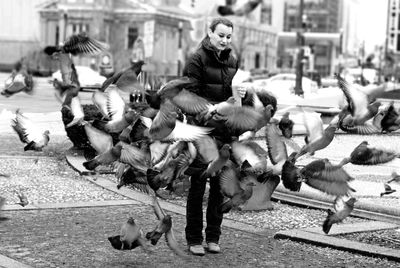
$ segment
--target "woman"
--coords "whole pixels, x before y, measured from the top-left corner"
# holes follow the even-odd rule
[[[231,53],[230,44],[232,40],[233,29],[233,25],[231,21],[225,18],[216,18],[211,23],[209,27],[207,36],[202,41],[200,46],[188,60],[182,74],[197,80],[197,86],[188,89],[213,103],[223,102],[232,95],[232,80],[238,69],[238,63],[235,57]],[[203,239],[202,231],[203,227],[203,222],[202,203],[206,185],[206,178],[200,180],[200,174],[208,167],[196,159],[186,173],[191,176],[191,185],[188,196],[186,211],[187,225],[185,231],[189,250],[192,254],[201,256],[206,253],[202,245]],[[220,253],[219,240],[221,232],[221,225],[223,217],[220,207],[223,200],[218,179],[210,179],[210,188],[206,216],[207,226],[205,230],[207,246],[207,250],[212,253]],[[226,143],[230,142],[229,130],[220,124],[213,125],[209,122],[208,126],[216,127],[212,134],[215,137],[219,147]],[[246,88],[241,88],[239,92],[240,97],[245,96]],[[193,121],[199,124],[200,122]]]

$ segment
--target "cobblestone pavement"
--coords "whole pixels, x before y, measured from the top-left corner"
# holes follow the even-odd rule
[[[204,267],[349,267],[399,267],[398,263],[384,259],[374,258],[287,240],[274,240],[273,237],[278,227],[271,229],[265,228],[262,233],[249,233],[226,227],[223,227],[221,240],[222,254],[213,255],[209,254],[203,257],[190,256],[189,260],[182,260],[171,252],[163,239],[152,249],[153,253],[149,255],[140,249],[129,251],[118,251],[113,249],[106,237],[118,234],[120,226],[129,216],[133,216],[146,233],[155,225],[155,217],[149,205],[140,205],[101,206],[86,208],[69,208],[2,211],[1,216],[10,218],[0,223],[0,254],[33,267]],[[28,165],[37,158],[39,165],[48,163],[48,168],[60,167],[60,174],[45,173],[45,171],[35,166],[32,171],[37,177],[43,171],[45,175],[40,182],[47,180],[51,184],[57,183],[61,187],[49,188],[43,187],[40,198],[36,202],[56,202],[67,201],[71,202],[88,201],[116,200],[126,201],[126,198],[87,182],[83,177],[79,177],[60,163],[64,161],[64,154],[71,144],[65,136],[52,136],[48,147],[42,152],[23,152],[23,147],[14,132],[1,128],[9,125],[9,118],[4,114],[4,124],[0,126],[0,155],[31,157],[22,165],[19,159],[7,159],[7,172],[12,172],[13,179],[18,179],[17,174],[25,181],[30,175],[21,171],[15,172],[11,169]],[[352,148],[364,139],[371,141],[375,145],[391,145],[393,149],[398,149],[400,143],[394,142],[394,138],[360,137],[348,144],[346,136],[337,136],[332,145],[326,149],[338,160],[349,153]],[[175,233],[181,249],[186,249],[184,236],[185,216],[169,212],[173,215]],[[51,128],[52,134],[62,132],[62,126],[55,116]],[[335,150],[336,144],[347,144],[346,151]],[[391,162],[383,175],[388,176],[394,169]],[[64,201],[64,192],[76,193],[72,198]],[[28,104],[31,98],[23,94],[15,97],[25,99]],[[14,109],[13,100],[9,99],[0,106],[7,104]],[[11,184],[0,185],[0,192],[6,188]],[[8,202],[15,201],[8,195]],[[364,173],[373,173],[363,168]],[[4,131],[13,136],[4,135]],[[355,167],[350,166],[350,172]],[[0,268],[5,265],[0,262]],[[51,98],[45,94],[44,98]],[[52,158],[47,162],[46,158]],[[82,189],[81,193],[76,189]]]
[[[182,260],[171,252],[162,238],[157,246],[152,247],[153,253],[148,255],[140,249],[125,252],[114,250],[108,242],[107,237],[118,233],[121,224],[130,216],[134,217],[145,232],[152,228],[155,223],[155,217],[150,207],[145,205],[125,205],[127,206],[108,207],[52,209],[45,210],[11,211],[4,212],[4,216],[9,217],[8,221],[2,222],[0,226],[0,253],[23,263],[36,267],[207,267],[332,267],[397,267],[398,263],[376,258],[372,258],[340,251],[322,248],[286,240],[276,240],[272,238],[274,231],[267,230],[262,234],[252,234],[228,228],[223,228],[223,235],[220,242],[223,250],[223,254],[213,255],[209,254],[203,257],[191,256],[189,260]],[[184,237],[184,226],[185,220],[182,215],[172,214],[176,236],[181,248],[185,248]]]

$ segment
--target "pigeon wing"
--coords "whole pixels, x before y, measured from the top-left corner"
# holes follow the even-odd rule
[[[63,44],[63,49],[65,53],[70,53],[74,55],[80,54],[84,54],[97,55],[108,48],[107,47],[106,45],[88,36],[84,33],[79,33],[81,34],[73,35]]]

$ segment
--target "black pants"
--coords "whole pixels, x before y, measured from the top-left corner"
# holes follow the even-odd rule
[[[188,195],[186,210],[186,218],[187,224],[185,230],[186,238],[188,245],[198,245],[202,243],[203,239],[202,231],[203,229],[203,205],[202,207],[204,192],[205,192],[207,179],[200,179],[200,176],[207,167],[207,165],[203,163],[197,157],[185,173],[191,177],[191,184]],[[211,242],[218,243],[221,232],[221,226],[223,218],[223,214],[221,211],[221,205],[224,198],[220,190],[219,177],[210,178],[210,188],[206,214],[206,221],[207,225],[205,230],[206,238],[206,242]],[[195,118],[187,117],[191,124],[213,127],[213,131],[210,135],[216,139],[217,147],[220,148],[226,143],[231,143],[233,139],[234,134],[225,126],[223,122],[219,122],[212,119],[206,123],[197,121]]]
[[[206,165],[198,163],[196,158],[186,173],[191,176],[191,184],[188,196],[186,210],[186,216],[187,224],[185,229],[187,242],[189,246],[194,245],[200,245],[203,240],[202,229],[203,231],[203,198],[206,186],[207,178],[200,179],[200,174],[206,169]],[[223,219],[223,215],[220,208],[223,200],[223,196],[220,190],[219,177],[210,178],[210,188],[206,216],[207,226],[205,230],[206,238],[206,242],[211,242],[218,243],[221,232],[221,224]]]

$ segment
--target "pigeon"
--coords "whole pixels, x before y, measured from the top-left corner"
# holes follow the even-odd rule
[[[299,182],[304,182],[311,187],[330,195],[340,196],[349,194],[351,192],[355,192],[355,190],[349,186],[349,182],[354,180],[342,167],[341,165],[332,165],[328,159],[319,159],[311,162],[302,168],[298,168],[296,167],[292,157],[290,157],[285,163],[288,167],[283,166],[282,175],[282,181],[285,187],[293,191],[298,191],[300,188]],[[291,182],[294,183],[292,186]]]
[[[103,116],[103,119],[108,120],[110,120],[110,116],[109,114],[107,102],[108,102],[108,92],[96,91],[95,91],[92,96],[92,101],[95,106],[96,106]]]
[[[392,161],[394,159],[399,157],[399,154],[394,152],[382,149],[371,147],[367,141],[363,141],[354,149],[349,157],[345,157],[339,164],[341,166],[346,165],[344,164],[351,163],[357,165],[375,165]]]
[[[222,169],[218,176],[219,178],[221,190],[222,194],[226,197],[225,200],[221,205],[221,209],[222,213],[228,213],[231,209],[238,208],[251,198],[253,192],[253,188],[256,184],[249,178],[245,174],[241,174],[240,169],[245,167],[250,166],[247,161],[240,167],[236,166],[234,163],[229,161]],[[244,175],[243,177],[240,175]]]
[[[205,120],[208,121],[211,119],[219,123],[224,124],[231,130],[240,132],[240,134],[249,131],[257,131],[266,125],[270,120],[272,116],[273,110],[273,106],[269,104],[261,109],[256,109],[252,107],[248,106],[238,106],[234,104],[235,98],[231,97],[224,102],[219,103],[210,108],[205,116]]]
[[[294,123],[289,117],[289,112],[287,112],[283,114],[278,124],[278,126],[281,131],[283,136],[288,139],[292,138],[293,132]]]
[[[118,143],[110,149],[101,154],[98,155],[94,158],[88,161],[82,163],[85,168],[89,170],[94,170],[97,166],[102,165],[108,165],[120,159],[122,148],[122,144]]]
[[[382,128],[382,132],[390,132],[397,131],[400,127],[400,115],[398,110],[397,112],[394,106],[394,101],[391,101],[389,105],[385,111],[384,115],[380,123]]]
[[[168,100],[170,104],[175,106],[183,111],[187,114],[191,115],[195,115],[207,109],[212,106],[207,100],[190,91],[184,88],[191,87],[195,87],[197,82],[193,79],[185,76],[170,81],[163,85],[159,90],[155,92],[150,91],[146,91],[145,97],[151,108],[158,109]]]
[[[352,116],[350,122],[345,122],[346,125],[362,125],[368,120],[374,117],[378,113],[379,107],[382,104],[378,101],[374,101],[370,105],[368,96],[365,92],[360,90],[353,85],[351,85],[339,75],[336,75],[338,82],[339,87],[343,92],[345,96],[348,103],[348,110]]]
[[[280,131],[278,127],[278,121],[272,121],[266,126],[265,131],[266,143],[268,150],[267,150],[269,158],[273,166],[271,167],[274,175],[282,175],[282,179],[285,185],[283,170],[283,167],[286,163],[285,170],[285,176],[292,172],[288,171],[294,168],[294,164],[291,162],[294,161],[295,162],[294,156],[298,153],[294,151],[291,156],[290,161],[286,161],[290,159],[289,158],[286,146],[284,140],[280,134]],[[302,183],[295,182],[295,184],[300,184]]]
[[[154,200],[154,205],[153,203],[154,210],[159,221],[154,229],[146,234],[146,239],[150,240],[152,245],[156,245],[158,241],[161,237],[162,235],[171,230],[172,224],[172,218],[169,214],[165,215],[162,212],[160,216],[156,210],[156,209],[161,211],[159,207],[158,201]],[[155,200],[158,197],[154,197]],[[158,206],[157,208],[155,207]]]
[[[123,170],[121,174],[116,175],[116,176],[119,180],[119,181],[117,185],[117,189],[120,189],[121,187],[129,185],[143,192],[148,194],[150,193],[150,189],[148,185],[147,179],[145,174],[138,171],[137,171],[129,165],[120,163],[123,165]]]
[[[46,46],[43,51],[48,55],[55,59],[59,61],[59,67],[61,74],[63,82],[68,84],[72,84],[79,88],[80,88],[80,84],[78,78],[77,72],[71,56],[72,55],[76,56],[81,54],[92,55],[97,55],[108,48],[106,45],[90,37],[85,33],[81,33],[70,36],[63,44],[55,46]]]
[[[22,66],[22,63],[18,62],[17,62],[13,72],[9,78],[5,81],[5,85],[3,90],[1,91],[1,95],[6,96],[4,97],[9,97],[16,94],[20,92],[24,92],[28,94],[32,94],[33,93],[34,85],[34,81],[31,74],[28,72],[25,66]]]
[[[346,196],[339,196],[335,199],[334,204],[334,206],[335,212],[329,209],[327,210],[328,214],[327,217],[323,223],[322,227],[325,234],[328,234],[333,224],[343,221],[353,210],[356,199],[353,197],[350,198]]]
[[[145,64],[144,61],[139,61],[134,63],[130,66],[130,67],[116,73],[105,81],[100,89],[100,92],[104,92],[109,85],[113,84],[119,89],[126,92],[132,92],[136,90],[143,92],[144,90],[143,86],[140,84],[137,77],[141,71],[142,66]]]
[[[257,91],[250,87],[247,91],[245,96],[242,100],[242,105],[246,106],[250,106],[256,109],[260,109],[260,106],[259,101],[261,102],[263,107],[265,107],[268,105],[272,105],[271,116],[275,116],[274,115],[277,110],[277,98],[268,92],[263,90],[261,91]]]
[[[398,174],[396,173],[398,172],[393,171],[391,175],[391,179],[390,180],[386,182],[388,184],[393,182],[400,183],[400,175]]]
[[[356,191],[349,186],[350,181],[355,180],[339,165],[332,165],[328,159],[319,159],[311,162],[304,167],[300,169],[299,176],[299,181],[303,181],[307,184],[312,187],[328,194],[337,196],[342,195],[346,195],[350,192],[354,192]]]
[[[157,140],[162,141],[194,141],[201,138],[205,136],[211,132],[212,128],[208,127],[204,127],[188,124],[178,120],[173,119],[171,120],[167,118],[172,114],[168,113],[159,112],[153,121],[149,118],[141,116],[141,120],[144,125],[149,129],[146,135],[149,138],[153,141]]]
[[[300,191],[302,183],[299,179],[298,168],[295,164],[296,162],[295,157],[297,154],[297,152],[292,152],[290,156],[285,158],[283,159],[285,159],[282,166],[281,167],[281,177],[283,186],[291,191],[297,192]]]
[[[380,193],[380,197],[383,197],[383,195],[386,195],[396,192],[396,190],[391,188],[391,186],[389,184],[385,183],[384,184],[384,192]]]
[[[53,79],[52,83],[55,89],[55,95],[56,99],[60,101],[60,103],[65,103],[67,96],[71,97],[69,98],[76,97],[78,94],[80,89],[79,82],[78,80],[76,83],[71,82],[71,83],[60,81],[57,79]]]
[[[131,216],[121,227],[120,235],[108,237],[108,239],[113,247],[118,250],[131,250],[139,246],[141,246],[145,250],[147,250],[146,240],[143,237],[143,233],[140,227],[136,224],[134,219]]]
[[[262,4],[262,0],[248,0],[243,4],[241,6],[237,6],[236,1],[237,0],[225,0],[226,4],[223,6],[218,6],[217,9],[218,14],[222,16],[227,16],[231,15],[238,16],[245,16],[247,15],[255,9],[261,2]]]
[[[82,32],[83,33],[76,34],[71,36],[65,41],[63,45],[55,46],[48,46],[44,48],[44,52],[50,56],[56,53],[62,53],[64,54],[69,53],[73,55],[83,54],[96,55],[107,49],[106,45],[88,36],[86,33]]]
[[[176,172],[178,163],[178,159],[172,159],[165,164],[160,171],[155,170],[150,168],[147,171],[147,180],[151,188],[155,191],[156,191],[161,188],[165,187],[175,179],[176,179]]]
[[[21,192],[17,192],[17,195],[19,199],[19,202],[14,203],[17,204],[18,204],[22,206],[23,207],[27,206],[29,203],[27,196],[22,192],[20,191]]]
[[[117,88],[113,84],[107,88],[107,101],[106,105],[107,109],[107,113],[110,120],[106,121],[94,120],[93,126],[99,129],[103,130],[108,133],[121,133],[125,128],[134,123],[138,120],[140,115],[137,111],[130,109],[126,106],[125,102],[119,93]]]
[[[25,117],[19,110],[17,110],[15,119],[12,119],[11,125],[14,130],[18,135],[21,142],[25,143],[24,151],[32,150],[35,151],[41,151],[48,143],[50,139],[49,136],[50,133],[47,129],[43,132],[40,131],[29,118]]]
[[[150,165],[150,156],[145,153],[144,151],[132,144],[127,144],[123,142],[119,142],[110,149],[90,160],[83,163],[84,167],[89,170],[94,170],[97,166],[102,165],[106,165],[111,164],[117,161],[130,165],[139,171],[146,172]]]
[[[226,164],[230,157],[230,153],[231,147],[229,144],[224,144],[219,151],[218,157],[216,158],[208,164],[207,169],[201,174],[200,178],[204,179],[205,178],[210,178],[216,176],[217,172],[219,172],[225,164]]]
[[[308,153],[312,155],[317,151],[325,148],[330,145],[334,137],[335,132],[338,126],[339,118],[338,116],[335,116],[327,127],[323,130],[323,123],[319,115],[315,113],[310,113],[303,110],[304,120],[306,128],[308,134],[305,139],[306,144],[300,150],[296,156],[296,159],[305,154]],[[313,118],[314,120],[310,119]]]
[[[113,139],[111,135],[92,126],[91,123],[87,122],[88,121],[83,121],[82,123],[84,127],[85,132],[88,139],[91,147],[95,150],[97,154],[102,154],[109,150],[113,147]]]
[[[80,100],[81,99],[77,96],[73,97],[72,95],[67,95],[67,96],[63,104],[63,107],[65,107],[70,110],[73,116],[73,117],[72,121],[66,124],[64,128],[69,128],[78,124],[81,124],[84,118],[84,113]]]
[[[260,175],[271,170],[267,167],[267,163],[268,153],[257,143],[253,141],[243,141],[239,142],[234,140],[231,145],[231,149],[233,158],[238,165],[241,166],[247,161],[253,171],[259,175]]]
[[[152,244],[155,245],[160,237],[164,234],[168,246],[174,253],[183,258],[187,258],[187,255],[180,249],[175,237],[174,232],[172,226],[172,217],[164,212],[159,203],[156,196],[153,196],[153,208],[156,216],[159,222],[154,230],[146,234],[146,238],[151,240]]]

